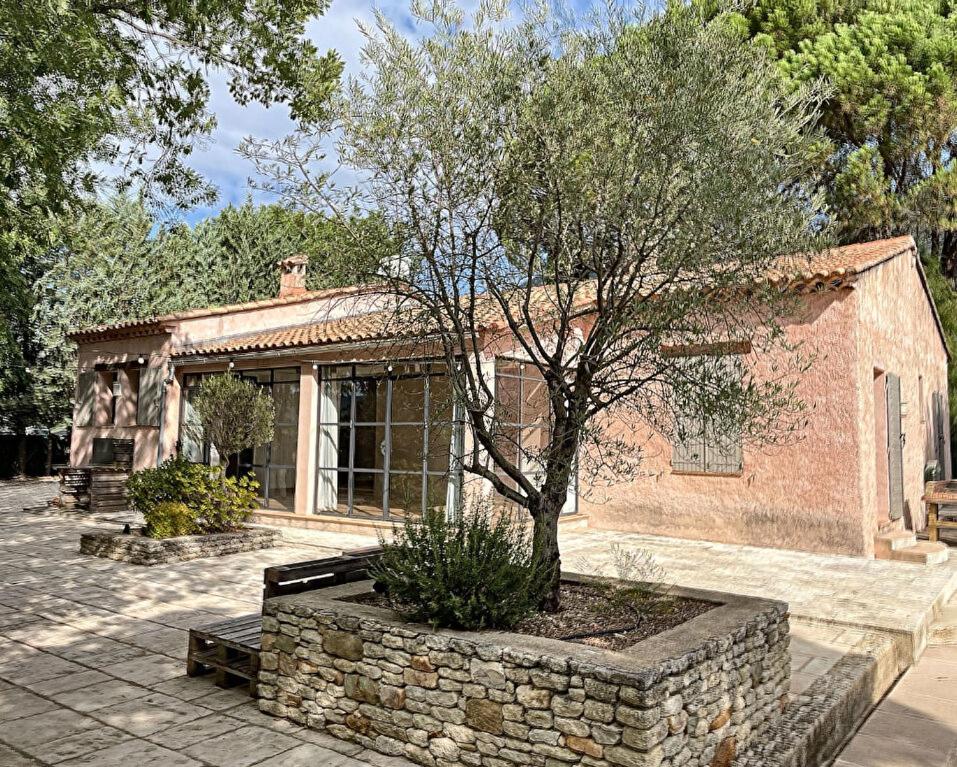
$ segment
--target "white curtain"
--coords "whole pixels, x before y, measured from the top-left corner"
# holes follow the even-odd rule
[[[337,381],[323,381],[320,388],[319,415],[319,440],[317,456],[318,462],[316,503],[317,511],[333,511],[337,509],[338,501],[338,473],[339,427],[338,420],[341,383]]]
[[[447,482],[445,514],[448,519],[456,519],[460,513],[459,505],[461,498],[460,490],[461,474],[460,466],[462,458],[463,447],[462,443],[463,439],[460,406],[457,402],[453,404],[453,421],[451,433],[449,468]]]

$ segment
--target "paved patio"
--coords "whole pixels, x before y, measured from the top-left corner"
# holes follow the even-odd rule
[[[944,610],[931,632],[928,648],[918,663],[903,676],[877,707],[835,762],[834,767],[955,767],[957,763],[957,599],[954,599]]]
[[[209,680],[185,678],[186,627],[259,610],[262,567],[272,564],[314,558],[373,541],[369,538],[290,530],[284,548],[149,568],[80,556],[77,552],[79,530],[105,523],[71,514],[22,512],[23,507],[40,505],[57,490],[54,483],[0,483],[0,671],[0,765],[138,766],[151,765],[234,767],[408,765],[261,714],[241,689],[219,690]],[[957,568],[934,568],[594,531],[563,532],[562,544],[567,566],[612,572],[609,549],[612,543],[651,550],[674,583],[788,599],[797,618],[792,623],[792,691],[799,694],[831,668],[875,626],[889,628],[922,624],[934,600],[953,587]]]
[[[309,546],[295,546],[148,569],[76,554],[79,529],[96,523],[60,514],[21,513],[18,509],[43,503],[55,490],[53,483],[1,483],[0,498],[0,766],[60,765],[67,767],[312,767],[411,766],[407,761],[382,756],[260,713],[243,688],[220,690],[208,679],[185,678],[186,627],[259,610],[263,566],[327,555],[333,551]]]

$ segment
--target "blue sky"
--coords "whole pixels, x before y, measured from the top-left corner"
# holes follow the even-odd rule
[[[212,215],[220,208],[230,203],[241,203],[250,193],[247,180],[254,173],[252,166],[235,152],[244,137],[251,135],[261,138],[278,138],[291,132],[294,126],[284,106],[266,108],[255,104],[242,107],[233,102],[222,77],[213,74],[211,79],[212,95],[210,107],[216,113],[218,125],[207,148],[193,154],[190,164],[219,188],[219,200],[213,207],[192,209],[185,216],[186,220],[193,222]],[[362,38],[357,27],[357,19],[372,25],[375,6],[401,29],[413,30],[408,0],[381,0],[375,5],[367,0],[332,0],[330,10],[310,23],[307,33],[321,51],[335,49],[345,62],[346,74],[358,70]],[[256,192],[252,199],[264,202],[269,200],[268,196]]]

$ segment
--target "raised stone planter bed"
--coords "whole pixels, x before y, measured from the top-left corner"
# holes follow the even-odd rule
[[[401,755],[428,767],[459,765],[559,767],[563,765],[646,767],[690,765],[726,767],[780,718],[788,694],[790,667],[787,609],[784,603],[678,588],[675,595],[719,603],[713,609],[681,625],[619,651],[601,650],[581,644],[502,632],[435,631],[426,626],[407,623],[388,609],[341,600],[370,590],[369,581],[268,600],[264,608],[259,696],[262,710],[389,755]]]
[[[281,541],[281,531],[266,527],[248,527],[237,531],[204,535],[195,535],[161,539],[156,539],[138,534],[125,534],[100,531],[81,534],[80,553],[141,565],[157,565],[276,547]]]

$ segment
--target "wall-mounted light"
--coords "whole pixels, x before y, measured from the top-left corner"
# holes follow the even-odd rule
[[[231,370],[235,367],[235,363],[233,360],[229,360],[228,364],[228,368]]]
[[[145,358],[143,355],[139,355],[137,359],[138,364],[142,365],[145,364]]]
[[[313,363],[312,365],[312,369],[315,371],[318,370],[319,366],[317,363]]]

